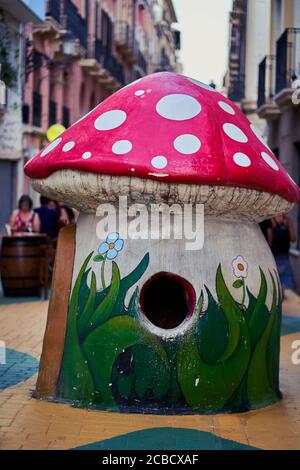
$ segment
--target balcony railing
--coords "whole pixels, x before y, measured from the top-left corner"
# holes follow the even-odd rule
[[[294,81],[300,78],[300,28],[287,28],[277,41],[276,48],[276,86],[275,90],[277,94],[284,89],[291,88]]]
[[[124,82],[125,84],[123,67],[110,52],[104,50],[104,52],[102,64],[105,69],[122,85],[124,85]]]
[[[48,120],[49,126],[56,123],[56,118],[57,106],[55,101],[49,100],[49,116]]]
[[[240,74],[238,70],[235,76],[232,72],[232,77],[231,77],[229,85],[228,98],[235,102],[239,102],[240,101],[244,98],[245,92],[245,78],[244,74]]]
[[[138,60],[137,62],[139,67],[143,70],[146,75],[147,71],[147,61],[144,55],[140,49],[138,52]]]
[[[137,58],[138,50],[138,44],[134,37],[134,35],[129,25],[126,21],[117,21],[114,26],[114,30],[115,42],[116,46],[126,55],[133,58]]]
[[[79,40],[81,45],[86,49],[87,47],[87,23],[86,19],[81,16],[78,9],[74,3],[70,0],[47,0],[46,16],[52,17],[65,29],[72,33],[73,36]]]
[[[61,17],[61,8],[62,4],[61,0],[47,0],[46,5],[46,16],[54,18],[58,23],[60,23]]]
[[[266,104],[271,102],[274,96],[275,92],[275,67],[276,57],[272,55],[268,55],[263,59],[259,65],[258,90],[258,100],[257,104],[258,108]]]
[[[67,129],[70,125],[70,111],[68,107],[64,106],[62,110],[62,122],[63,126]]]
[[[171,61],[168,55],[163,51],[155,57],[153,59],[152,65],[154,72],[167,71],[175,71],[175,66],[171,64]]]
[[[101,40],[99,39],[95,39],[94,46],[94,58],[100,63],[102,63],[103,57],[103,45]]]
[[[116,21],[114,30],[115,34],[115,40],[117,44],[124,45],[130,47],[132,43],[133,39],[133,35],[129,25],[126,21]]]
[[[111,46],[104,46],[100,39],[96,39],[94,45],[94,57],[103,67],[107,71],[122,85],[125,83],[123,66],[119,63],[112,53]]]
[[[86,49],[87,47],[87,24],[86,20],[80,15],[77,8],[71,0],[65,0],[65,8],[64,15],[65,13],[66,22],[65,26],[67,30],[68,30],[77,38],[78,38],[82,46]]]
[[[41,127],[42,106],[42,101],[41,96],[38,92],[34,91],[33,94],[32,112],[33,114],[32,122],[33,126],[37,127]]]

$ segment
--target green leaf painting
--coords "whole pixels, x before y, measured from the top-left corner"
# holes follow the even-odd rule
[[[242,256],[238,256],[232,261],[233,276],[237,279],[225,280],[221,264],[216,271],[214,291],[199,282],[200,295],[196,303],[190,325],[183,333],[173,336],[155,334],[143,317],[139,304],[139,281],[149,266],[149,254],[147,253],[132,272],[123,277],[116,260],[121,253],[124,243],[116,233],[99,247],[98,253],[90,253],[82,265],[73,287],[69,303],[66,338],[57,396],[71,401],[81,406],[92,406],[114,410],[125,409],[142,411],[146,409],[166,413],[170,411],[209,413],[224,411],[237,411],[253,409],[276,402],[280,397],[278,378],[279,364],[281,309],[280,285],[276,274],[259,269],[260,286],[256,297],[246,285],[248,265]],[[91,260],[101,268],[97,271],[90,267]],[[109,277],[107,267],[110,262]]]

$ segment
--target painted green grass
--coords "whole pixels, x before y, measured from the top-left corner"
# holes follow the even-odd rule
[[[233,283],[236,290],[242,286],[248,298],[247,307],[234,299],[225,282],[220,265],[216,274],[216,299],[205,285],[203,289],[207,297],[207,308],[203,313],[204,293],[199,298],[192,325],[188,333],[170,340],[161,339],[148,331],[139,320],[138,289],[133,290],[129,304],[125,305],[126,294],[138,281],[145,272],[149,263],[148,253],[130,274],[122,278],[117,264],[113,261],[110,285],[99,292],[96,288],[96,275],[92,271],[90,285],[86,281],[91,270],[88,266],[92,256],[92,252],[86,259],[78,275],[70,298],[65,347],[59,385],[57,392],[58,396],[86,406],[97,406],[110,409],[117,409],[121,406],[167,410],[172,407],[184,410],[201,412],[236,411],[256,408],[276,402],[280,396],[278,380],[279,370],[279,345],[281,314],[280,288],[277,277],[269,273],[272,284],[268,285],[265,274],[260,270],[260,288],[257,298],[243,284]],[[267,292],[270,288],[273,296],[271,309],[266,306]]]

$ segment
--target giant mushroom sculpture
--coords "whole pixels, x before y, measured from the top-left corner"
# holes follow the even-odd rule
[[[72,126],[28,163],[25,170],[36,190],[49,197],[62,200],[81,211],[76,228],[62,232],[59,243],[46,331],[36,394],[41,397],[78,401],[84,405],[115,409],[159,410],[163,412],[212,412],[253,409],[273,403],[280,398],[278,377],[281,298],[279,282],[273,257],[258,225],[259,221],[290,210],[300,199],[300,191],[252,125],[235,105],[213,89],[197,81],[172,73],[158,73],[139,80],[117,92]],[[186,251],[186,239],[145,238],[145,225],[141,230],[141,238],[123,240],[115,230],[104,240],[97,239],[97,206],[109,202],[119,211],[119,196],[127,196],[130,204],[174,204],[181,209],[186,205],[203,204],[205,213],[203,249]]]

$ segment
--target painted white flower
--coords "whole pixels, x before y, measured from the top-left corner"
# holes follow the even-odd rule
[[[106,254],[106,256],[108,260],[112,260],[116,258],[118,254],[119,251],[123,249],[124,242],[123,240],[119,238],[119,234],[116,232],[114,232],[109,234],[105,242],[101,244],[98,250],[98,254],[102,255]]]
[[[237,256],[232,262],[233,274],[234,272],[235,277],[240,278],[246,278],[248,274],[248,264],[245,259],[241,256]]]

